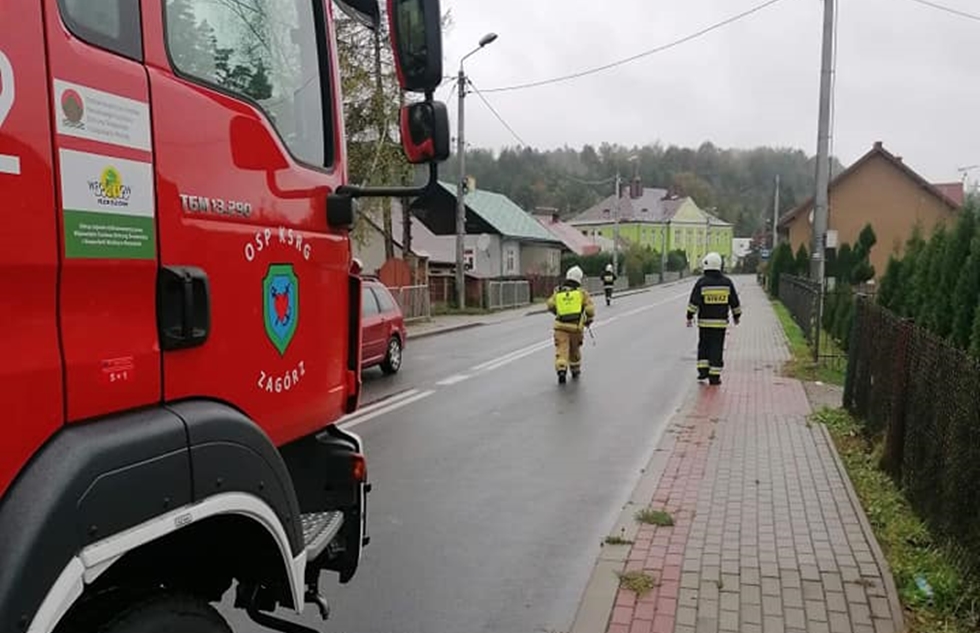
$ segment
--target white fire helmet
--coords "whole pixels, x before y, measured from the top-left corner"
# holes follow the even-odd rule
[[[703,269],[706,271],[720,271],[722,266],[722,257],[716,252],[711,252],[706,255],[703,261]]]

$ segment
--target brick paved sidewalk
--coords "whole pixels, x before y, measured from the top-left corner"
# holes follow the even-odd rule
[[[649,507],[667,510],[674,519],[674,527],[635,526],[625,570],[644,570],[658,580],[657,588],[640,598],[627,589],[619,589],[606,631],[610,633],[709,633],[736,631],[743,633],[890,633],[901,631],[901,614],[891,578],[825,429],[805,420],[811,409],[800,382],[779,377],[779,366],[789,358],[782,330],[762,289],[745,277],[739,284],[745,310],[743,324],[730,332],[722,387],[699,386],[687,409],[674,420],[658,450],[662,471]]]

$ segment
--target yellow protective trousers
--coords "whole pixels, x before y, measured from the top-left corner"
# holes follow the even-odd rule
[[[584,339],[584,332],[580,330],[555,329],[554,333],[555,351],[555,367],[556,371],[565,371],[570,369],[574,372],[578,372],[581,366],[582,360],[582,346]]]

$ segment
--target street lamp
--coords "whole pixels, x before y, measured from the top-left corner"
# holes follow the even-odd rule
[[[463,63],[466,59],[496,40],[498,36],[494,33],[488,33],[479,40],[478,47],[463,56],[460,61],[458,75],[458,126],[457,141],[458,145],[459,177],[457,184],[456,250],[456,270],[457,304],[460,310],[465,308],[466,295],[465,290],[464,248],[465,242],[465,183],[466,179],[465,166],[464,111],[464,102],[466,91],[466,79]]]

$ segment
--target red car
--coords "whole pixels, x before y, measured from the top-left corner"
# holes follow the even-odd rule
[[[370,367],[379,366],[385,374],[394,374],[399,370],[402,363],[406,334],[402,311],[394,298],[385,286],[379,280],[371,278],[362,278],[362,341],[361,364],[362,370]]]

